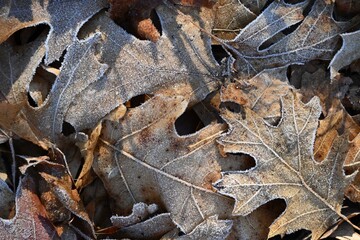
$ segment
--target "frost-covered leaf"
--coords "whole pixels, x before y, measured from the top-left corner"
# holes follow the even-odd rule
[[[4,239],[52,239],[57,237],[56,231],[54,227],[47,217],[46,212],[37,195],[36,194],[35,184],[34,180],[27,176],[22,179],[17,191],[16,196],[16,213],[14,218],[10,219],[0,219],[0,236]]]
[[[233,197],[237,200],[232,214],[239,215],[246,215],[265,203],[273,199],[281,198],[286,201],[287,207],[285,211],[270,227],[269,236],[291,233],[299,229],[307,229],[312,231],[312,238],[316,239],[334,223],[339,216],[344,217],[340,212],[343,199],[343,192],[351,178],[344,175],[342,168],[343,161],[347,151],[347,139],[341,138],[336,139],[329,154],[325,160],[320,163],[314,162],[313,151],[313,146],[315,134],[321,110],[318,99],[314,98],[304,105],[293,92],[289,92],[282,100],[282,119],[277,127],[269,126],[264,120],[249,109],[245,109],[245,120],[241,115],[232,113],[228,111],[223,116],[230,126],[230,132],[221,138],[219,143],[223,145],[225,152],[235,153],[239,152],[246,153],[254,157],[256,161],[256,166],[248,171],[224,172],[223,178],[215,185],[222,193]]]
[[[177,240],[193,240],[202,239],[221,240],[226,239],[229,234],[231,230],[232,224],[233,224],[231,220],[218,220],[218,216],[211,216],[205,220],[196,227],[193,231],[186,235],[185,235],[175,238]]]
[[[0,24],[1,28],[0,39],[0,43],[5,41],[9,36],[20,29],[44,23],[48,24],[51,28],[47,41],[46,48],[46,63],[50,63],[60,58],[61,55],[66,48],[73,43],[79,30],[84,23],[96,13],[108,5],[106,0],[66,1],[53,1],[47,0],[43,1],[33,0],[20,0],[10,1],[4,0],[0,2]]]
[[[162,213],[144,221],[121,229],[116,233],[115,237],[118,239],[145,239],[143,240],[150,239],[158,239],[166,233],[172,230],[175,226],[172,221],[169,213]]]
[[[54,84],[48,97],[42,105],[36,108],[28,107],[26,110],[26,114],[42,133],[47,138],[55,142],[61,133],[62,131],[63,122],[67,120],[68,112],[71,104],[76,100],[75,97],[80,94],[92,83],[98,80],[104,73],[107,68],[107,65],[101,64],[95,56],[96,46],[100,40],[100,34],[95,34],[87,39],[80,41],[76,40],[68,49],[61,71]],[[82,128],[87,122],[95,123],[99,120],[99,116],[95,115],[89,116],[86,118],[78,114],[75,122],[70,122],[77,131],[80,125]],[[85,108],[84,103],[80,102],[77,103],[78,111],[81,113],[80,109]]]
[[[215,20],[214,24],[213,33],[217,36],[223,39],[233,39],[238,34],[240,30],[253,20],[254,20],[266,3],[266,0],[253,0],[249,1],[229,0],[218,0],[214,7],[215,11]]]
[[[228,48],[236,59],[235,66],[240,75],[254,75],[264,69],[274,68],[294,64],[302,64],[314,59],[321,59],[328,60],[332,58],[336,44],[339,38],[339,34],[351,26],[351,22],[337,22],[332,18],[333,4],[330,4],[323,0],[316,0],[310,12],[305,18],[302,14],[308,2],[306,1],[293,5],[284,3],[283,1],[275,1],[266,8],[258,17],[242,30],[236,38],[230,42]],[[278,36],[280,32],[298,23],[301,23],[294,31],[287,35],[283,36]]]
[[[336,54],[330,63],[329,68],[330,66],[331,79],[335,78],[335,77],[338,73],[339,70],[344,67],[351,64],[354,61],[360,58],[360,50],[359,52],[360,44],[360,30],[354,32],[341,34],[341,36],[343,40],[343,44],[341,48]]]
[[[153,214],[158,210],[158,206],[156,204],[152,204],[148,205],[142,202],[134,204],[132,211],[132,214],[128,216],[112,216],[110,220],[114,226],[121,228],[122,227],[126,227],[140,222],[149,217],[149,215]]]
[[[221,89],[221,102],[233,102],[253,110],[255,112],[269,122],[276,122],[279,118],[281,114],[280,97],[288,92],[293,87],[288,82],[286,76],[285,69],[279,70],[280,69],[272,70],[265,70],[250,79],[240,79],[233,83],[232,83]]]
[[[198,24],[206,30],[211,31],[211,10],[204,8],[197,9],[189,8],[186,16],[174,7],[162,5],[156,9],[162,28],[162,35],[156,43],[148,41],[142,41],[129,34],[117,25],[103,13],[97,16],[85,26],[80,36],[85,36],[94,31],[100,31],[105,40],[101,48],[100,61],[107,64],[109,68],[103,79],[93,84],[80,96],[76,100],[69,110],[68,122],[76,122],[76,113],[86,117],[90,114],[100,115],[105,109],[109,112],[114,109],[113,102],[125,102],[135,96],[142,94],[148,94],[169,87],[182,89],[185,83],[189,90],[186,94],[192,95],[194,99],[202,100],[209,93],[218,88],[225,69],[218,64],[212,55],[210,37],[202,33],[194,24]],[[89,103],[86,108],[79,108],[75,103]],[[102,99],[102,101],[94,100],[92,99]]]
[[[208,217],[214,215],[219,215],[219,219],[230,216],[232,200],[215,192],[211,184],[220,178],[220,167],[217,161],[221,157],[216,147],[215,139],[223,130],[223,125],[219,124],[211,125],[192,135],[180,136],[176,133],[174,122],[186,109],[188,102],[184,97],[178,96],[167,97],[159,95],[149,100],[142,105],[127,112],[124,118],[116,122],[112,121],[104,121],[100,142],[94,158],[94,170],[102,180],[109,193],[116,201],[117,208],[114,210],[119,214],[123,215],[131,210],[133,205],[138,202],[143,202],[148,204],[155,203],[161,206],[165,206],[166,210],[171,213],[171,219],[187,234]]]

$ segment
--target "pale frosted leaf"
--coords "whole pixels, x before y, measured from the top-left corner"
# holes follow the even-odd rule
[[[162,28],[162,35],[156,43],[148,41],[142,41],[129,34],[117,25],[103,13],[97,16],[85,26],[80,36],[85,36],[94,31],[99,31],[103,34],[105,41],[101,48],[100,62],[108,64],[109,68],[102,80],[93,84],[74,102],[69,111],[68,122],[75,122],[78,114],[85,116],[92,114],[99,115],[105,110],[109,111],[113,109],[113,102],[125,102],[135,96],[154,92],[158,90],[170,87],[182,90],[185,83],[189,90],[186,94],[192,95],[193,99],[201,100],[209,93],[219,87],[224,70],[212,56],[210,37],[199,30],[194,24],[199,25],[206,30],[210,31],[212,24],[212,10],[205,8],[198,9],[189,8],[185,15],[175,8],[162,5],[156,9]],[[79,108],[76,103],[88,103],[87,108]],[[93,101],[93,99],[102,99],[102,101]]]
[[[326,159],[320,163],[314,162],[313,151],[313,144],[321,110],[318,99],[314,98],[304,105],[293,92],[289,92],[282,100],[282,119],[277,127],[270,126],[259,116],[249,109],[245,109],[245,120],[240,115],[228,111],[222,115],[230,127],[230,132],[223,136],[219,141],[224,147],[224,151],[235,153],[240,152],[248,154],[254,157],[256,161],[256,166],[248,171],[236,172],[223,172],[223,179],[216,184],[221,193],[234,197],[236,201],[233,213],[237,215],[246,215],[268,201],[279,198],[285,199],[287,206],[285,211],[270,227],[269,237],[279,234],[291,233],[299,229],[307,229],[312,231],[312,238],[316,239],[334,223],[339,216],[343,217],[340,212],[343,199],[343,192],[351,179],[344,175],[342,168],[343,161],[348,148],[347,139],[339,138],[334,141],[332,148]]]
[[[159,95],[149,100],[139,107],[129,110],[120,122],[104,121],[101,140],[94,158],[94,170],[102,180],[110,195],[116,200],[117,206],[116,213],[121,214],[130,211],[133,205],[138,202],[151,203],[156,203],[160,206],[165,206],[166,210],[171,213],[171,218],[184,232],[188,233],[206,218],[213,215],[218,215],[222,218],[230,215],[232,200],[214,192],[211,184],[220,177],[220,167],[216,160],[221,157],[216,147],[215,139],[223,130],[223,126],[219,124],[209,126],[194,134],[180,137],[176,132],[174,122],[186,109],[188,101],[180,96],[167,97]]]
[[[13,33],[23,28],[44,23],[48,24],[51,28],[50,32],[47,39],[47,44],[46,63],[50,63],[60,58],[61,55],[66,48],[73,43],[80,28],[86,21],[96,13],[107,6],[107,0],[65,1],[47,1],[29,0],[21,1],[17,0],[13,1],[0,1],[0,25],[2,30],[0,36],[0,43],[4,41]]]
[[[210,216],[196,227],[193,231],[186,235],[174,238],[174,239],[181,240],[195,240],[200,239],[217,240],[221,240],[226,239],[230,232],[233,224],[232,220],[219,220],[217,216]]]
[[[339,70],[346,66],[351,64],[354,61],[360,58],[360,50],[359,52],[360,44],[360,30],[354,32],[341,34],[341,36],[343,40],[343,44],[341,48],[336,54],[332,60],[329,65],[331,74],[331,79],[332,79],[337,75]]]
[[[242,30],[238,36],[234,40],[228,43],[233,47],[228,47],[236,59],[235,66],[240,75],[254,75],[264,69],[274,68],[294,64],[302,64],[314,59],[321,59],[328,60],[332,58],[340,33],[351,27],[351,22],[341,23],[335,21],[332,17],[333,4],[329,4],[322,0],[316,0],[309,14],[304,18],[302,13],[307,4],[307,1],[294,5],[283,3],[283,1],[275,1],[266,8],[258,17]],[[301,23],[294,31],[287,35],[281,37],[278,33],[287,28],[298,23]],[[277,41],[272,43],[271,39]]]
[[[80,41],[75,40],[74,44],[69,47],[60,73],[58,77],[57,77],[49,95],[42,105],[36,108],[29,107],[26,109],[26,113],[42,133],[44,137],[52,140],[52,142],[56,142],[61,134],[63,123],[66,119],[66,115],[72,102],[75,101],[75,96],[82,93],[90,84],[98,80],[104,73],[107,68],[107,65],[101,64],[95,56],[95,49],[100,40],[100,34],[95,34],[87,39]],[[77,115],[76,122],[70,122],[77,131],[78,129],[88,122],[95,123],[100,119],[98,115],[86,116],[91,119],[87,119],[81,115]],[[83,103],[78,103],[78,109],[81,114],[80,109],[86,107]],[[106,111],[103,116],[108,113]]]
[[[118,239],[145,239],[143,240],[150,239],[160,239],[161,235],[162,236],[176,227],[172,221],[169,213],[162,213],[144,221],[121,229],[117,232],[115,237]]]
[[[150,216],[149,215],[153,214],[158,210],[158,206],[156,204],[152,204],[148,205],[142,202],[134,204],[132,211],[132,214],[127,216],[112,216],[110,219],[113,225],[120,228],[129,226],[140,222],[148,218]]]

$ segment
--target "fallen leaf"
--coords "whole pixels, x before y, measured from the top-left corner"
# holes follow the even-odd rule
[[[51,222],[48,219],[44,208],[35,192],[36,191],[34,182],[29,176],[25,176],[21,181],[18,187],[16,194],[16,213],[13,219],[0,219],[0,235],[5,239],[52,239],[58,237],[55,229]]]
[[[286,76],[285,69],[281,70],[278,69],[274,70],[265,70],[250,79],[244,79],[242,78],[234,82],[229,84],[221,89],[221,102],[233,102],[251,109],[270,123],[276,123],[281,114],[280,97],[288,92],[293,87],[288,82]]]
[[[132,211],[132,214],[128,216],[113,216],[111,217],[111,221],[113,225],[119,228],[130,226],[134,224],[138,223],[146,219],[152,214],[154,214],[157,210],[158,212],[158,206],[155,204],[148,205],[142,202],[134,204]]]
[[[223,131],[223,125],[219,124],[211,125],[194,134],[181,137],[176,133],[174,123],[187,107],[188,101],[180,96],[154,96],[154,97],[138,107],[129,110],[123,119],[116,122],[110,121],[104,121],[101,137],[101,141],[95,153],[93,168],[103,182],[110,195],[116,200],[117,207],[114,211],[122,215],[130,211],[133,205],[138,202],[155,203],[165,208],[171,215],[172,220],[179,226],[181,230],[187,233],[191,232],[194,228],[208,217],[218,214],[221,218],[230,215],[232,200],[215,193],[211,184],[220,178],[220,167],[216,160],[221,157],[216,148],[215,138]]]
[[[308,4],[308,0],[297,4],[288,4],[281,1],[275,1],[268,6],[257,18],[244,28],[234,40],[222,45],[232,52],[233,56],[236,60],[234,66],[239,75],[254,75],[265,69],[275,68],[292,64],[302,64],[311,60],[317,59],[330,60],[335,52],[334,50],[340,34],[352,26],[352,22],[337,22],[332,18],[333,4],[329,4],[325,1],[321,0],[316,0],[308,15],[304,18],[303,13],[304,9]],[[294,31],[287,35],[283,36],[276,34],[298,23],[300,24]],[[275,42],[270,41],[275,39]]]
[[[58,60],[65,49],[72,44],[79,30],[84,23],[95,14],[108,5],[106,0],[87,1],[83,2],[55,1],[49,1],[25,0],[27,1],[15,2],[2,2],[0,5],[0,25],[3,27],[0,35],[0,43],[4,42],[11,35],[17,31],[24,28],[44,23],[48,24],[51,29],[46,41],[46,56],[45,61],[47,64],[51,63],[55,60]],[[76,9],[76,14],[72,14],[69,16],[73,9]]]
[[[338,217],[347,218],[340,213],[344,190],[352,178],[344,175],[342,165],[347,149],[346,145],[347,139],[336,139],[329,154],[326,159],[320,163],[314,161],[312,148],[318,121],[321,110],[318,98],[314,98],[304,105],[293,92],[289,92],[282,100],[282,119],[277,127],[270,126],[264,122],[262,118],[249,109],[245,109],[245,119],[238,115],[228,111],[222,116],[230,126],[230,131],[222,137],[218,142],[224,146],[224,152],[240,152],[249,154],[255,158],[257,166],[247,171],[239,172],[224,172],[223,177],[215,186],[223,194],[234,197],[236,201],[233,214],[238,215],[246,215],[253,211],[261,205],[273,199],[280,198],[285,199],[287,207],[285,211],[270,227],[269,238],[278,234],[288,234],[300,229],[307,229],[312,231],[312,239],[317,239],[335,222]]]
[[[335,79],[335,77],[339,74],[338,71],[344,67],[351,64],[354,61],[360,58],[360,53],[355,49],[359,49],[360,45],[359,43],[360,35],[360,30],[354,32],[341,34],[341,36],[343,40],[343,44],[341,48],[336,54],[331,61],[329,67],[330,67],[331,79]]]
[[[218,220],[218,216],[210,216],[196,227],[193,231],[186,235],[174,238],[174,239],[181,240],[189,240],[204,239],[221,240],[226,239],[229,234],[231,230],[232,224],[233,224],[231,220]]]

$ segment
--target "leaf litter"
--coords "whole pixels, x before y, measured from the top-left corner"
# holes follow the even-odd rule
[[[359,16],[355,6],[350,12],[343,0],[291,1],[210,1],[161,0],[147,1],[98,1],[92,2],[24,1],[18,4],[6,1],[0,2],[0,72],[0,196],[0,235],[10,239],[40,238],[197,239],[297,239],[333,236],[339,239],[357,238],[359,231],[359,172],[360,140],[359,63]]]

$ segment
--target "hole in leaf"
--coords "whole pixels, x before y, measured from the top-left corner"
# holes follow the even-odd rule
[[[250,169],[256,166],[256,162],[255,162],[254,158],[247,154],[237,153],[229,153],[225,154],[227,155],[226,157],[222,157],[218,159],[222,171],[245,171]]]
[[[304,17],[308,15],[312,8],[314,4],[315,0],[310,0],[310,1],[306,7],[304,8],[303,13]]]
[[[76,132],[75,128],[69,123],[65,121],[63,121],[62,129],[62,133],[64,136],[68,136]]]
[[[162,33],[162,28],[160,19],[156,11],[154,10],[152,10],[150,15],[150,19],[151,19],[153,24],[156,28],[160,34],[161,37]]]
[[[154,42],[161,36],[162,32],[161,21],[155,10],[155,8],[159,5],[159,1],[134,1],[128,4],[121,4],[115,1],[111,1],[110,16],[113,21],[118,25],[124,29],[129,33],[141,40],[150,40]]]
[[[280,32],[279,32],[268,39],[259,46],[258,49],[260,51],[264,50],[270,47],[281,40],[282,39],[287,35],[288,35],[295,31],[297,28],[301,23],[302,22],[299,22],[287,28]]]
[[[228,54],[221,45],[211,45],[211,47],[212,53],[214,57],[219,64],[221,64],[221,60],[228,57],[229,56]]]
[[[281,117],[266,117],[268,118],[264,118],[264,122],[265,121],[270,125],[276,127],[278,126],[281,120]]]
[[[50,92],[53,85],[56,79],[56,75],[52,72],[50,71],[54,70],[55,72],[59,70],[50,67],[46,67],[46,70],[44,67],[40,66],[36,69],[35,75],[29,85],[28,96],[28,102],[30,106],[35,107],[40,107],[44,102]]]
[[[220,104],[220,108],[225,108],[230,111],[234,113],[243,113],[243,108],[240,104],[233,102],[232,102],[226,101],[228,102],[223,102]]]
[[[196,113],[193,109],[187,109],[175,122],[175,128],[177,133],[181,136],[190,134],[194,133],[198,131],[204,127],[204,125],[197,114]]]
[[[293,4],[293,5],[304,2],[306,0],[285,0],[283,1],[287,4]]]
[[[127,108],[133,108],[137,107],[141,105],[153,97],[153,95],[151,94],[140,94],[142,95],[138,95],[134,97],[133,97],[124,104]]]
[[[65,49],[64,51],[59,59],[60,60],[57,60],[48,65],[48,66],[59,70],[61,67],[64,60],[64,58],[67,52]]]
[[[335,7],[333,13],[333,18],[338,21],[348,21],[350,20],[357,15],[360,14],[360,4],[356,3],[359,1],[357,0],[337,0],[335,3]]]
[[[35,41],[42,33],[46,31],[48,32],[50,31],[50,27],[46,24],[40,24],[38,25],[21,29],[17,31],[13,34],[11,36],[7,41],[10,43],[11,43],[16,46],[24,45],[31,42]]]

